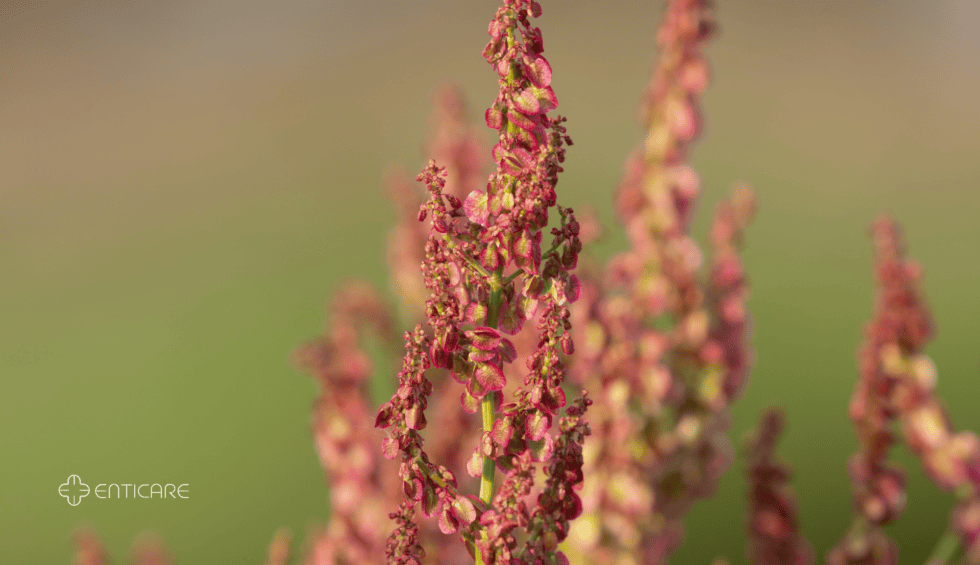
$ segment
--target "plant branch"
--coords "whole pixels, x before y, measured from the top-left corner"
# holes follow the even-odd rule
[[[491,278],[491,292],[486,319],[486,325],[493,328],[497,328],[504,284],[501,283],[502,266],[496,270]],[[494,486],[496,465],[494,459],[484,456],[479,495],[481,501],[489,508],[492,500]],[[492,432],[495,419],[494,409],[495,392],[491,391],[485,394],[481,401],[482,423],[484,432]],[[475,565],[483,565],[482,553],[478,549],[475,553]]]
[[[505,279],[503,282],[503,286],[507,286],[512,282],[519,276],[525,274],[524,270],[519,268]],[[560,242],[553,245],[553,246],[542,254],[542,258],[549,257],[553,253],[557,251],[561,244]]]
[[[946,565],[952,562],[962,550],[962,546],[958,535],[953,530],[947,530],[939,540],[924,565]]]

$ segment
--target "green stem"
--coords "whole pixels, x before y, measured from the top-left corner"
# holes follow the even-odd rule
[[[939,540],[924,565],[947,565],[955,559],[962,548],[959,536],[953,530],[947,530]]]
[[[510,275],[503,281],[503,285],[506,286],[512,282],[519,276],[525,274],[525,271],[522,269],[518,269]],[[560,247],[560,243],[556,243],[548,250],[542,254],[542,259],[547,258]]]
[[[500,269],[492,278],[491,283],[493,289],[490,296],[486,321],[488,327],[496,328],[498,324],[499,312],[501,304],[503,288],[500,283]],[[484,457],[480,491],[480,499],[489,506],[492,498],[495,472],[495,463],[490,457]],[[495,392],[491,391],[484,395],[481,404],[483,430],[491,433],[495,422],[494,406]]]
[[[480,499],[489,507],[492,499],[495,477],[495,461],[489,457],[484,457],[480,487]],[[495,418],[494,411],[494,398],[495,392],[489,392],[483,397],[481,405],[482,411],[483,429],[488,432],[492,430]]]
[[[498,324],[499,313],[502,300],[503,285],[501,283],[502,267],[491,276],[491,291],[486,319],[486,323],[488,327],[496,328]],[[479,494],[480,499],[488,508],[491,503],[493,494],[496,462],[490,457],[484,457]],[[495,422],[495,398],[496,392],[490,391],[483,396],[481,406],[483,430],[491,433]],[[482,555],[478,549],[475,552],[476,565],[483,565]]]
[[[506,282],[502,282],[503,268],[501,265],[490,278],[491,292],[486,319],[486,327],[497,328],[503,288],[513,280],[513,275]],[[488,508],[492,500],[495,474],[495,461],[488,457],[484,457],[480,488],[480,499]],[[484,432],[492,432],[495,419],[495,409],[494,404],[496,392],[489,392],[482,397],[481,406],[483,428]],[[516,80],[516,62],[512,60],[507,78],[508,84],[514,84]],[[515,40],[513,26],[507,30],[507,38],[508,52],[513,48]],[[507,122],[506,131],[511,134],[516,134],[518,128],[506,118],[506,110],[503,118]],[[484,565],[481,552],[476,548],[475,553],[475,565]]]
[[[463,259],[482,276],[488,279],[492,278],[491,274],[485,270],[483,266],[479,262],[469,255],[465,253],[459,253],[458,255]],[[457,250],[457,246],[449,235],[445,233],[444,239],[451,250]]]
[[[507,277],[504,281],[504,285],[506,285],[510,283],[519,276],[523,274],[525,274],[524,273],[523,269],[517,269],[516,271]]]

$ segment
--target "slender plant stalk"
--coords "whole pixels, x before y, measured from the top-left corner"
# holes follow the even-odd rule
[[[495,472],[495,463],[491,458],[485,457],[483,463],[483,467],[480,488],[480,499],[486,504],[490,504],[492,498],[493,492]],[[486,395],[482,401],[482,419],[484,431],[491,432],[495,421],[494,406],[494,392]]]
[[[496,463],[491,457],[484,457],[483,461],[479,495],[481,501],[489,507],[492,500],[494,487]],[[490,296],[486,321],[488,327],[497,328],[498,322],[502,291],[500,283],[502,268],[496,271],[492,279],[494,289]],[[481,402],[482,423],[484,432],[491,433],[495,422],[495,410],[494,405],[496,392],[490,392],[484,396]],[[483,560],[481,552],[475,551],[475,565],[483,565]]]
[[[947,530],[939,540],[924,565],[945,565],[951,563],[961,553],[962,545],[960,541],[960,537],[955,531]]]

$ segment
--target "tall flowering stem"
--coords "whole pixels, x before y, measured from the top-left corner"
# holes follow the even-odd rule
[[[98,534],[92,530],[88,529],[79,529],[73,533],[73,541],[75,549],[75,553],[72,560],[72,565],[107,565],[110,561],[106,550]]]
[[[130,554],[128,562],[132,565],[173,565],[175,561],[170,550],[160,537],[150,532],[144,532],[139,535],[130,548]],[[87,528],[77,529],[73,534],[73,540],[75,551],[72,561],[72,565],[108,565],[114,562],[110,557],[98,534]]]
[[[499,133],[492,155],[497,165],[484,190],[472,190],[464,201],[445,192],[446,171],[431,161],[418,178],[430,192],[430,200],[419,209],[419,220],[432,219],[421,272],[430,295],[425,307],[431,334],[418,327],[406,335],[406,351],[396,393],[378,412],[376,426],[390,431],[381,446],[386,458],[399,458],[405,500],[391,517],[397,522],[387,549],[388,563],[420,563],[424,555],[413,516],[418,502],[425,517],[436,516],[443,534],[458,533],[478,563],[562,562],[565,558],[555,547],[567,534],[567,523],[582,510],[572,487],[581,481],[580,445],[588,430],[581,422],[562,426],[557,438],[550,432],[553,420],[565,405],[563,355],[573,353],[568,304],[578,298],[580,285],[573,273],[581,246],[573,210],[557,206],[559,225],[551,230],[551,247],[542,253],[543,232],[547,229],[550,209],[556,207],[555,187],[568,139],[560,117],[547,116],[557,105],[540,30],[529,23],[542,12],[537,1],[506,0],[489,26],[490,41],[483,54],[499,75],[500,93],[485,115],[487,125]],[[463,388],[459,402],[469,412],[481,411],[484,432],[467,465],[467,472],[482,479],[478,498],[460,492],[453,471],[432,461],[424,448],[425,411],[434,388],[426,374],[430,368],[445,368]],[[503,335],[519,334],[530,319],[538,331],[537,348],[528,358],[525,380],[504,403],[507,366],[517,358],[513,341]],[[535,464],[546,462],[548,479],[532,510],[524,500],[533,490]],[[568,409],[569,418],[579,418],[588,403],[582,400]],[[494,495],[497,468],[505,475]],[[521,530],[528,532],[521,548],[515,532]]]
[[[762,416],[757,432],[746,444],[749,460],[749,517],[748,526],[751,545],[749,563],[756,565],[813,565],[814,554],[811,544],[800,534],[795,501],[787,484],[790,478],[790,470],[776,459],[775,452],[777,442],[784,426],[784,417],[781,411],[772,408]]]
[[[828,562],[834,565],[848,563],[895,564],[898,559],[898,546],[883,531],[882,527],[900,515],[906,503],[904,472],[886,459],[892,443],[903,441],[920,460],[928,475],[939,488],[956,493],[958,501],[953,511],[950,530],[940,541],[930,561],[931,565],[951,562],[961,553],[967,563],[980,563],[980,441],[972,431],[954,433],[948,413],[933,392],[936,380],[936,366],[922,351],[935,332],[932,317],[921,288],[922,268],[905,257],[905,246],[898,226],[892,219],[882,216],[871,227],[875,247],[876,301],[873,316],[866,328],[866,339],[859,352],[859,379],[850,404],[850,416],[858,433],[859,451],[849,460],[848,469],[853,485],[856,516],[849,530],[828,555]],[[900,433],[892,432],[893,424],[897,424]]]
[[[584,277],[582,301],[574,308],[580,348],[574,361],[573,374],[597,394],[590,418],[597,438],[586,446],[585,519],[576,523],[576,562],[611,564],[633,559],[646,564],[664,563],[683,539],[683,517],[696,499],[710,495],[722,473],[729,467],[734,452],[726,435],[730,422],[729,406],[742,391],[751,355],[747,342],[749,321],[745,306],[748,288],[739,255],[745,228],[752,218],[755,205],[751,192],[743,188],[717,208],[711,235],[713,253],[706,281],[700,276],[701,252],[689,232],[700,184],[697,174],[686,164],[689,148],[703,129],[698,100],[708,84],[708,67],[702,52],[714,29],[711,3],[706,0],[670,0],[657,37],[661,52],[641,109],[641,119],[647,130],[645,142],[628,160],[615,203],[629,238],[630,248],[612,258],[603,272]]]
[[[446,167],[447,175],[443,193],[463,199],[473,190],[479,188],[486,177],[486,163],[481,144],[471,123],[467,104],[460,89],[451,85],[443,85],[434,92],[434,119],[425,153]],[[418,268],[424,259],[425,244],[429,234],[429,228],[417,218],[419,206],[424,202],[425,192],[402,176],[391,174],[386,182],[388,191],[396,207],[397,221],[389,236],[388,247],[388,261],[392,285],[405,319],[413,320],[410,326],[424,318],[423,305],[429,294]]]
[[[267,557],[265,565],[286,565],[290,558],[291,553],[290,548],[292,536],[288,529],[283,528],[276,532],[268,548]]]
[[[386,514],[387,502],[399,491],[393,468],[378,454],[376,446],[381,434],[372,430],[374,407],[368,386],[372,371],[371,361],[361,344],[370,330],[384,341],[393,341],[393,323],[385,306],[371,287],[360,283],[348,283],[336,294],[330,308],[330,324],[323,336],[299,348],[294,354],[294,362],[312,374],[320,392],[314,404],[311,425],[319,458],[330,486],[331,514],[328,526],[313,532],[306,558],[311,563],[367,562],[381,554],[386,539],[382,523]],[[289,541],[277,535],[277,545],[288,547]],[[270,558],[282,551],[270,549]]]
[[[333,501],[328,527],[312,527],[304,558],[307,563],[364,561],[380,554],[385,546],[384,518],[403,496],[395,464],[384,459],[375,447],[384,435],[380,430],[370,431],[377,408],[368,386],[374,371],[363,344],[372,334],[379,339],[385,353],[396,353],[401,347],[394,333],[393,307],[370,284],[361,282],[344,284],[335,294],[329,310],[330,323],[322,336],[297,349],[293,361],[311,373],[321,390],[313,410],[312,430]],[[387,185],[396,207],[398,221],[389,238],[389,263],[393,282],[404,318],[414,323],[424,316],[424,299],[429,295],[419,270],[429,231],[417,218],[422,192],[396,174],[389,174]],[[436,90],[433,130],[426,150],[446,160],[449,180],[444,190],[460,199],[479,183],[478,175],[484,161],[477,152],[478,141],[467,121],[466,105],[458,88],[446,85]],[[453,381],[444,370],[434,380],[436,419],[428,453],[448,462],[448,468],[462,468],[466,458],[458,451],[459,440],[479,437],[480,426],[462,410]],[[436,525],[426,523],[418,534],[418,541],[438,563],[455,564],[469,561],[466,551],[441,533]],[[289,547],[289,541],[278,534],[270,547],[270,560]]]
[[[165,543],[162,538],[155,534],[147,533],[142,533],[136,540],[130,550],[130,563],[133,565],[174,565],[175,561],[170,550]]]

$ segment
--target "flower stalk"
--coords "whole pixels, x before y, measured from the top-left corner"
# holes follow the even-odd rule
[[[756,565],[813,565],[814,554],[811,544],[800,534],[795,501],[787,483],[791,477],[789,469],[777,460],[775,454],[776,445],[783,428],[785,418],[780,410],[772,409],[765,412],[760,420],[757,433],[746,442],[749,462],[749,514],[748,527],[750,542],[749,563]]]
[[[649,564],[664,563],[683,540],[683,517],[698,498],[709,496],[734,457],[726,432],[731,420],[729,408],[744,386],[751,353],[748,343],[747,285],[739,256],[744,232],[754,213],[754,197],[744,187],[718,206],[711,234],[713,252],[708,276],[700,277],[701,252],[689,232],[700,185],[697,175],[686,163],[689,150],[703,128],[698,102],[708,82],[708,69],[702,49],[715,30],[711,3],[703,0],[671,0],[657,35],[661,52],[641,109],[641,120],[648,130],[643,144],[630,156],[615,204],[630,241],[630,248],[609,260],[602,272],[585,274],[582,300],[574,307],[581,348],[573,362],[573,372],[586,388],[600,394],[590,419],[600,437],[586,455],[585,517],[577,526],[575,562],[609,564],[637,558]]]
[[[898,545],[884,533],[883,526],[895,520],[904,509],[906,503],[904,470],[887,460],[889,446],[902,442],[917,456],[931,480],[942,490],[956,492],[957,501],[952,512],[949,531],[941,538],[929,563],[949,563],[961,553],[965,563],[980,564],[980,439],[971,431],[955,433],[947,412],[934,393],[937,371],[932,361],[923,351],[935,332],[931,311],[926,303],[921,284],[922,270],[920,265],[906,258],[905,246],[898,223],[883,215],[870,227],[875,253],[876,302],[872,318],[866,328],[866,339],[859,352],[859,378],[850,406],[850,413],[859,441],[859,450],[848,463],[854,494],[855,517],[849,530],[828,555],[829,564],[872,563],[878,565],[894,565],[898,560]]]
[[[960,554],[962,554],[963,546],[960,540],[960,536],[954,530],[947,530],[941,537],[927,559],[924,565],[945,565],[951,563],[955,563]]]
[[[429,331],[419,326],[406,337],[406,352],[396,394],[379,411],[375,426],[390,430],[382,445],[386,458],[401,458],[400,473],[406,498],[393,517],[398,524],[388,543],[388,563],[415,563],[425,557],[413,519],[415,505],[420,502],[424,516],[437,516],[443,534],[457,533],[478,563],[510,562],[515,556],[541,555],[535,544],[544,540],[551,562],[562,554],[553,546],[567,535],[567,527],[555,530],[574,515],[576,505],[565,508],[574,497],[565,481],[550,476],[537,508],[528,508],[523,499],[533,491],[535,463],[549,463],[558,447],[585,437],[582,428],[563,429],[556,439],[550,432],[553,419],[565,405],[564,366],[559,355],[572,353],[568,304],[578,299],[579,281],[572,273],[580,250],[579,227],[572,210],[557,206],[561,226],[552,229],[552,252],[541,254],[541,240],[549,219],[549,209],[556,206],[555,186],[569,139],[560,118],[547,115],[557,104],[539,30],[529,23],[542,12],[536,1],[506,0],[491,23],[485,57],[500,76],[500,93],[485,115],[487,125],[497,131],[499,140],[492,153],[498,169],[490,176],[485,190],[472,190],[463,201],[444,192],[447,172],[432,161],[418,178],[428,189],[431,199],[419,209],[419,221],[430,218],[431,231],[426,243],[422,272],[430,296],[426,303]],[[460,492],[454,473],[430,459],[424,447],[425,411],[434,387],[427,374],[432,369],[445,369],[464,388],[460,401],[467,413],[481,409],[484,430],[466,470],[481,479],[478,498]],[[538,329],[537,349],[530,354],[522,387],[508,387],[508,367],[517,357],[516,345],[503,334],[518,336],[529,321]],[[564,509],[563,519],[542,519],[555,506]],[[514,533],[521,528],[530,533],[522,547]],[[550,487],[562,492],[551,504],[545,504]],[[497,466],[505,473],[503,481],[495,493]],[[550,464],[548,473],[566,472]],[[568,447],[573,465],[575,449]]]

